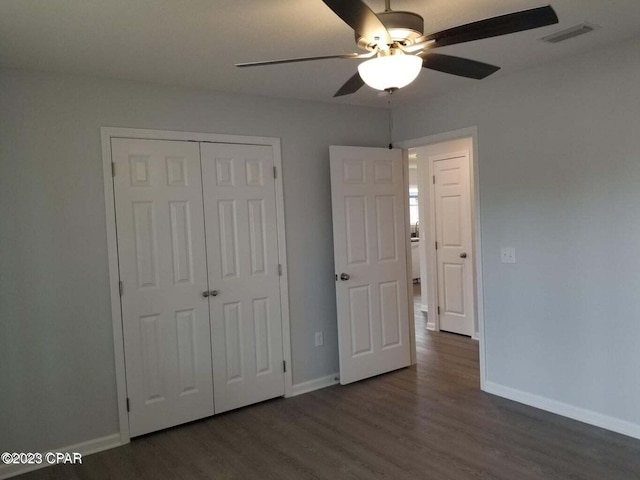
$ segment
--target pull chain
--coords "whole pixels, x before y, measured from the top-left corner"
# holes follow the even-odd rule
[[[393,149],[392,141],[393,135],[393,126],[392,103],[392,97],[393,91],[389,91],[388,94],[388,117],[389,133],[388,131],[389,139],[389,143],[388,147],[390,150]]]

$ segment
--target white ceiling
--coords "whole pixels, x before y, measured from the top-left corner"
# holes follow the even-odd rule
[[[236,62],[356,52],[353,31],[318,0],[0,0],[0,66],[128,79],[232,92],[376,106],[384,106],[387,100],[368,87],[351,96],[333,99],[332,95],[356,70],[357,60],[333,60],[243,69],[233,67]],[[502,66],[502,70],[483,83],[517,70],[584,52],[640,35],[640,0],[392,0],[392,9],[414,11],[424,16],[426,33],[484,18],[551,3],[559,15],[560,24],[532,31],[443,48],[438,51]],[[404,103],[468,85],[476,81],[424,70],[418,80],[395,95],[393,103]],[[590,34],[555,45],[539,42],[540,37],[585,21],[603,27]],[[384,0],[367,0],[374,12],[384,10]]]

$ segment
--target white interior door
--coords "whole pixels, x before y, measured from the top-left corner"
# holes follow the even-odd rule
[[[331,146],[330,151],[334,244],[341,383],[345,384],[407,366],[410,362],[406,244],[406,232],[404,210],[406,195],[403,178],[402,151],[389,149]]]
[[[121,297],[126,369],[127,389],[130,409],[129,418],[131,436],[136,436],[214,414],[211,370],[211,351],[208,301],[202,295],[207,289],[207,279],[199,147],[197,143],[152,140],[112,139],[112,159],[115,165],[114,186],[118,239],[119,269],[123,288]]]
[[[433,172],[435,179],[434,187],[436,235],[437,247],[436,254],[438,285],[439,329],[472,337],[474,327],[472,233],[469,174],[469,152],[462,152],[433,158]]]
[[[209,279],[210,288],[218,294],[210,297],[216,413],[240,407],[284,394],[284,382],[281,317],[273,153],[271,147],[250,145],[202,143],[201,147]]]

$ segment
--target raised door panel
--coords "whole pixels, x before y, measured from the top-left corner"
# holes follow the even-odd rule
[[[123,283],[122,310],[128,397],[130,404],[130,434],[135,436],[213,414],[213,386],[211,376],[211,352],[208,304],[202,293],[208,289],[207,280],[199,149],[197,143],[125,139],[112,139],[112,157],[115,165],[114,190],[115,196],[120,276]]]
[[[134,256],[136,261],[136,270],[137,284],[139,288],[157,287],[157,282],[158,259],[157,256],[157,239],[155,222],[154,201],[134,201],[132,203],[135,246]]]
[[[221,273],[224,278],[239,278],[239,258],[238,231],[237,218],[236,201],[232,199],[220,200],[218,203],[218,229],[216,233],[219,235],[219,239],[221,262]]]
[[[179,395],[187,395],[197,392],[197,362],[196,355],[197,351],[196,332],[195,324],[196,318],[193,308],[184,310],[176,311],[175,321],[176,326],[178,353],[178,365],[180,388]]]
[[[282,320],[281,315],[276,222],[275,183],[273,176],[273,156],[271,147],[227,144],[202,144],[202,164],[207,245],[207,254],[210,288],[219,292],[217,296],[210,297],[215,398],[215,411],[218,413],[284,394],[284,376],[282,358]]]
[[[272,346],[269,298],[259,298],[253,300],[253,309],[254,329],[256,357],[256,376],[265,375],[272,372],[274,365],[272,359],[272,354],[271,350]]]
[[[372,327],[372,323],[370,303],[370,285],[354,287],[349,288],[349,318],[351,342],[351,358],[372,353],[373,349]]]
[[[191,221],[191,205],[189,201],[173,201],[169,203],[170,212],[171,228],[173,270],[174,284],[193,283],[193,256],[191,234],[192,234]]]
[[[242,381],[244,377],[243,358],[243,325],[242,306],[240,302],[234,302],[223,305],[224,343],[224,359],[226,374],[226,384]],[[213,332],[218,336],[222,332]],[[218,385],[221,389],[223,385]]]
[[[367,200],[365,196],[349,196],[344,198],[345,206],[345,222],[347,253],[347,265],[352,266],[358,264],[368,264],[369,254],[367,219]]]
[[[382,328],[382,348],[386,349],[395,347],[401,345],[401,333],[402,327],[401,322],[402,318],[401,311],[401,306],[402,298],[400,298],[400,287],[399,282],[394,280],[389,282],[382,282],[379,286],[380,292],[379,296]]]
[[[250,275],[267,275],[267,244],[265,214],[265,204],[264,200],[248,200],[248,209],[250,256]]]
[[[396,205],[396,198],[392,195],[379,195],[375,197],[375,202],[376,224],[375,222],[377,245],[377,256],[378,262],[395,261],[399,260],[398,259],[397,231],[395,227],[397,224],[396,212],[399,210]]]
[[[161,344],[161,335],[160,314],[153,314],[143,315],[139,318],[140,338],[140,350],[142,361],[142,381],[144,388],[142,400],[145,404],[166,400],[166,391],[164,381],[164,351]]]
[[[462,232],[463,228],[462,223],[462,200],[460,194],[454,195],[440,196],[440,219],[439,224],[441,228],[441,236],[440,245],[444,248],[454,247],[463,248],[463,243]]]
[[[443,273],[443,313],[455,315],[464,315],[465,311],[464,306],[464,268],[462,264],[458,263],[453,264],[443,263]]]

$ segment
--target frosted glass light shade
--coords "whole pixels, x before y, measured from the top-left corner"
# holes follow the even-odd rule
[[[363,81],[372,88],[379,90],[398,89],[406,86],[416,79],[419,74],[422,67],[422,58],[412,55],[396,54],[394,55],[384,56],[365,61],[358,66],[359,73]]]

